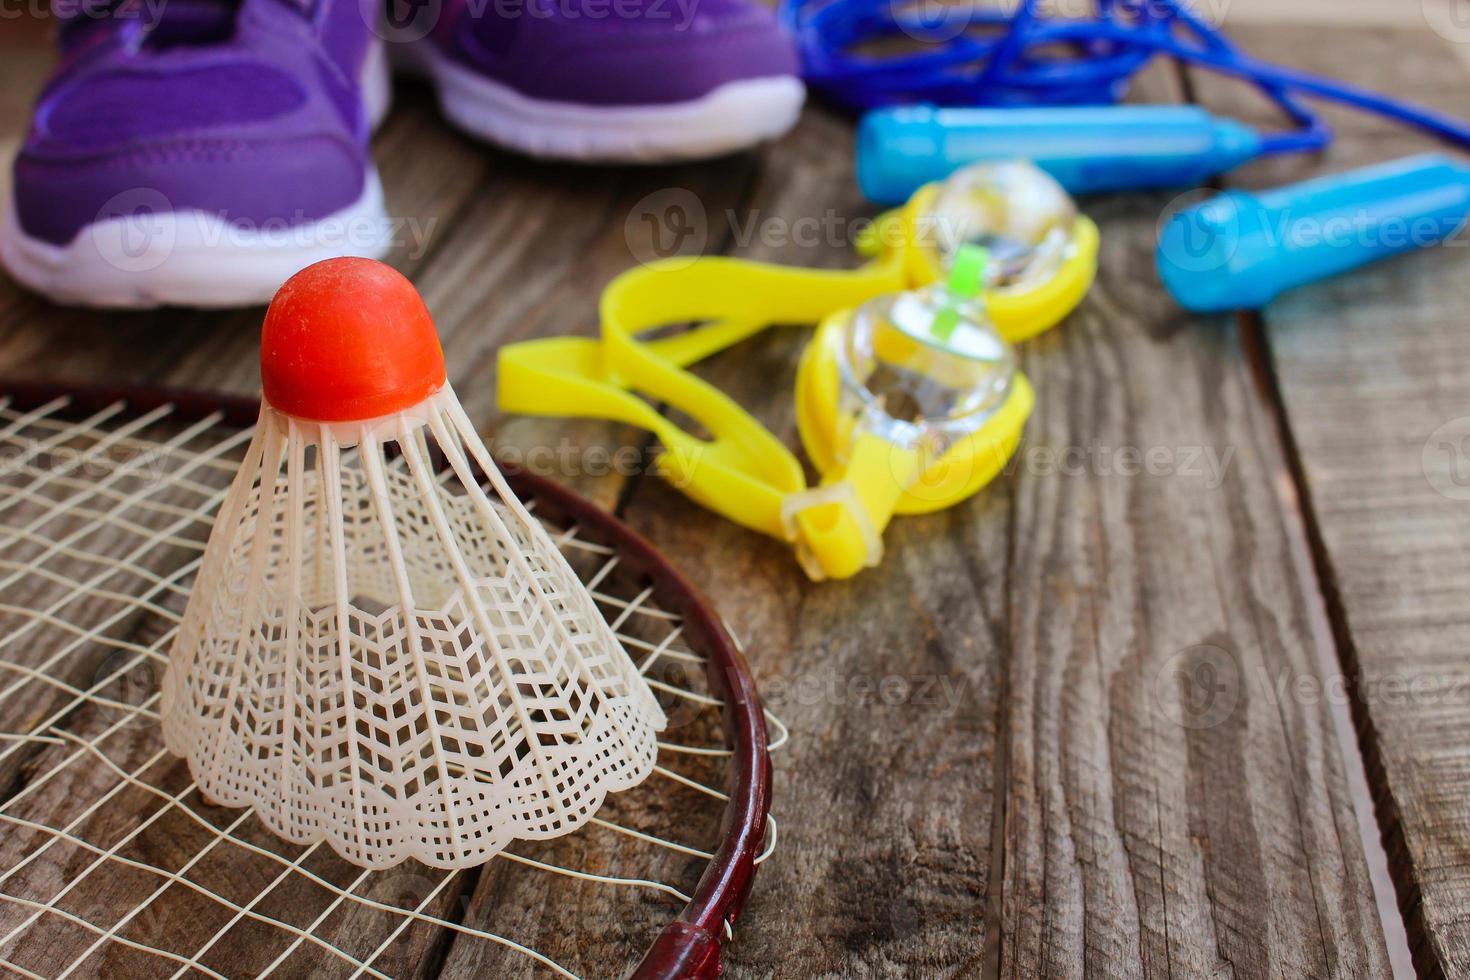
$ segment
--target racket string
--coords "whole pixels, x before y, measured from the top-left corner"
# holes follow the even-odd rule
[[[74,423],[58,417],[66,402],[58,400],[30,412],[0,406],[0,587],[28,580],[34,605],[0,603],[0,669],[0,731],[0,823],[10,828],[0,849],[0,965],[25,977],[75,976],[99,957],[149,956],[174,975],[222,976],[210,963],[234,935],[255,927],[282,937],[259,975],[268,976],[302,954],[323,957],[350,977],[391,975],[381,962],[410,928],[423,927],[503,947],[561,976],[576,976],[568,966],[507,935],[455,919],[476,901],[471,874],[414,867],[429,887],[406,904],[380,901],[362,892],[392,881],[396,871],[366,872],[346,866],[318,844],[300,848],[265,834],[253,813],[208,808],[183,766],[163,751],[157,729],[158,682],[209,527],[250,433],[219,434],[217,416],[191,424],[175,421],[168,405],[129,420],[115,404]],[[723,746],[718,701],[704,687],[705,659],[687,645],[681,618],[657,605],[654,587],[621,583],[620,555],[572,527],[549,528],[645,677],[674,707],[653,794],[686,790],[722,801],[728,797],[713,785],[730,753]],[[581,834],[607,834],[642,852],[650,849],[681,874],[673,878],[568,866],[539,855],[507,852],[497,859],[537,874],[641,891],[682,904],[711,851],[638,824],[636,804],[607,806]],[[218,914],[181,943],[168,909],[199,908],[200,901]],[[286,913],[286,895],[301,888],[317,889],[325,903],[306,921]],[[367,937],[333,935],[330,922],[372,915],[390,920]],[[234,869],[230,886],[258,878],[249,894],[235,896],[220,882],[217,865]],[[176,853],[163,862],[150,852],[165,839]],[[48,936],[81,934],[70,943],[47,943]],[[133,818],[120,829],[109,815],[125,812]],[[81,868],[60,882],[54,868]],[[776,842],[772,823],[762,861]]]

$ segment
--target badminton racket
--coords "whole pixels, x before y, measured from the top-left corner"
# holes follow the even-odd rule
[[[770,806],[770,751],[785,740],[785,728],[763,711],[748,666],[724,625],[700,595],[651,545],[615,519],[563,488],[528,473],[506,471],[513,489],[547,528],[662,703],[669,720],[653,778],[609,800],[587,827],[559,840],[517,843],[479,869],[448,873],[411,862],[374,873],[350,865],[321,844],[301,847],[276,838],[247,810],[221,808],[201,796],[183,762],[164,751],[158,723],[159,682],[214,515],[247,447],[260,405],[254,399],[197,392],[64,386],[0,381],[0,967],[24,977],[559,976],[714,977],[751,888],[757,866],[776,844]]]

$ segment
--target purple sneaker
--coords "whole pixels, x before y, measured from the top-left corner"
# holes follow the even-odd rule
[[[382,257],[392,239],[379,183],[367,152],[370,129],[388,108],[389,79],[382,47],[372,27],[380,7],[372,0],[123,0],[102,17],[60,11],[62,60],[37,103],[30,132],[15,162],[13,196],[0,223],[0,259],[18,281],[60,302],[127,309],[172,305],[223,307],[267,302],[281,282],[314,261],[341,255]]]
[[[395,64],[432,79],[445,116],[475,136],[536,156],[581,160],[651,162],[716,156],[783,134],[796,122],[804,97],[795,50],[769,10],[748,0],[432,0],[401,24],[395,14],[416,0],[390,0],[389,23],[403,36],[390,47]]]

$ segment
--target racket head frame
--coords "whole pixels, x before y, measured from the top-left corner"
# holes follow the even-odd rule
[[[724,938],[743,912],[766,839],[772,789],[772,771],[765,715],[748,662],[707,600],[646,538],[575,492],[518,467],[500,467],[514,492],[524,501],[537,501],[537,514],[563,526],[577,526],[581,536],[617,551],[622,572],[647,580],[664,607],[682,617],[688,643],[705,656],[708,692],[722,703],[722,724],[729,753],[728,798],[721,823],[721,840],[685,908],[674,921],[664,927],[630,976],[635,980],[707,979],[720,975]],[[253,426],[259,417],[260,400],[243,395],[141,385],[74,385],[0,379],[0,396],[14,409],[32,410],[64,399],[56,417],[84,417],[122,402],[125,416],[133,417],[172,405],[171,418],[194,423],[217,414],[220,427],[241,429]]]

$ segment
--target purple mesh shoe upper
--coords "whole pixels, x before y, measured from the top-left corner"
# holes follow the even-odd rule
[[[460,63],[530,97],[544,100],[609,106],[663,104],[693,100],[726,83],[755,78],[798,75],[797,53],[770,10],[749,0],[445,0],[439,27],[429,40]]]
[[[317,219],[343,209],[362,196],[367,168],[368,121],[363,117],[358,80],[373,37],[369,25],[377,7],[371,0],[318,0],[308,8],[287,0],[169,0],[165,3],[124,0],[105,19],[66,9],[58,0],[63,58],[36,105],[30,133],[15,163],[14,200],[21,227],[31,236],[58,245],[69,243],[87,224],[139,209],[203,211],[245,227],[277,228]]]

